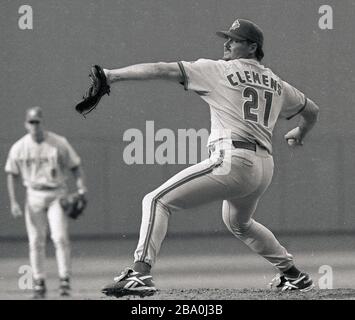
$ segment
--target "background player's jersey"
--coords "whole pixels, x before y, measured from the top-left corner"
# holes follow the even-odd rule
[[[31,188],[58,188],[65,187],[65,181],[68,175],[68,170],[77,167],[80,163],[80,158],[65,138],[51,132],[46,132],[44,141],[40,143],[35,142],[29,133],[15,143],[10,150],[5,167],[5,171],[16,175],[21,174],[24,186]]]
[[[272,147],[271,142],[273,129],[279,115],[290,119],[304,108],[306,101],[305,95],[281,79],[270,70],[253,59],[238,59],[229,61],[200,59],[194,62],[178,62],[184,78],[184,85],[186,90],[192,90],[199,94],[210,106],[211,116],[211,134],[209,138],[209,145],[218,139],[225,138],[236,140],[244,140],[256,143],[263,146],[272,154]]]

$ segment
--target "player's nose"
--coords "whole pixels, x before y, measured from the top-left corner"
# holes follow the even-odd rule
[[[230,49],[230,39],[228,39],[224,44],[224,48],[226,49]]]

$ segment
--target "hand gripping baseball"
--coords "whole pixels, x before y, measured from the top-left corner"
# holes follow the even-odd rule
[[[303,145],[303,140],[302,133],[300,127],[296,127],[288,132],[284,137],[286,140],[289,146],[297,146]]]

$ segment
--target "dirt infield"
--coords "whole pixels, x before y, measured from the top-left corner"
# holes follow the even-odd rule
[[[355,290],[353,289],[314,290],[306,293],[294,292],[287,293],[270,291],[271,290],[253,289],[178,289],[173,289],[169,290],[159,290],[154,296],[147,298],[121,298],[119,299],[138,300],[146,299],[151,300],[355,300]],[[114,298],[102,298],[105,299],[116,299]]]
[[[312,276],[315,286],[313,291],[306,293],[283,293],[264,290],[276,272],[271,265],[231,237],[202,238],[185,239],[177,238],[168,240],[152,273],[156,286],[159,290],[154,296],[140,300],[333,300],[341,299],[348,300],[355,300],[355,258],[352,245],[353,237],[332,238],[332,242],[319,238],[282,238],[294,255],[297,264]],[[101,293],[101,288],[112,281],[113,277],[118,275],[121,270],[132,263],[132,253],[136,244],[135,240],[111,240],[73,241],[73,271],[72,284],[73,290],[71,300],[112,300]],[[27,246],[26,242],[3,242],[0,254],[0,300],[26,300],[31,298],[31,290],[21,288],[21,267],[28,265]],[[47,299],[58,300],[58,280],[56,264],[53,248],[49,244],[48,257],[46,265],[48,294]],[[324,287],[324,267],[332,271],[332,291]],[[141,298],[129,297],[121,300],[139,300]],[[345,248],[345,243],[352,246]]]
[[[214,289],[210,288],[190,289],[164,289],[158,290],[156,294],[150,297],[141,298],[132,296],[119,298],[107,297],[99,293],[99,287],[96,293],[81,290],[73,292],[72,297],[62,298],[57,295],[55,291],[50,292],[46,300],[133,300],[137,301],[160,300],[233,300],[355,300],[355,289],[323,289],[325,290],[315,289],[307,293],[295,292],[277,292],[265,289]],[[27,300],[31,299],[31,295],[29,291],[24,293],[8,291],[1,297],[5,300]]]

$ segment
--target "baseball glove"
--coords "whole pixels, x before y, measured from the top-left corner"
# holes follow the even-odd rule
[[[83,100],[77,104],[75,108],[77,112],[84,116],[86,115],[96,108],[102,97],[106,94],[110,95],[110,87],[107,82],[107,79],[102,68],[98,65],[94,65],[91,69],[91,72],[89,76],[92,82],[85,96],[83,96]]]
[[[73,193],[59,199],[60,203],[60,204],[64,211],[66,215],[72,219],[76,219],[83,214],[83,212],[87,205],[87,200],[86,198],[83,194]]]

